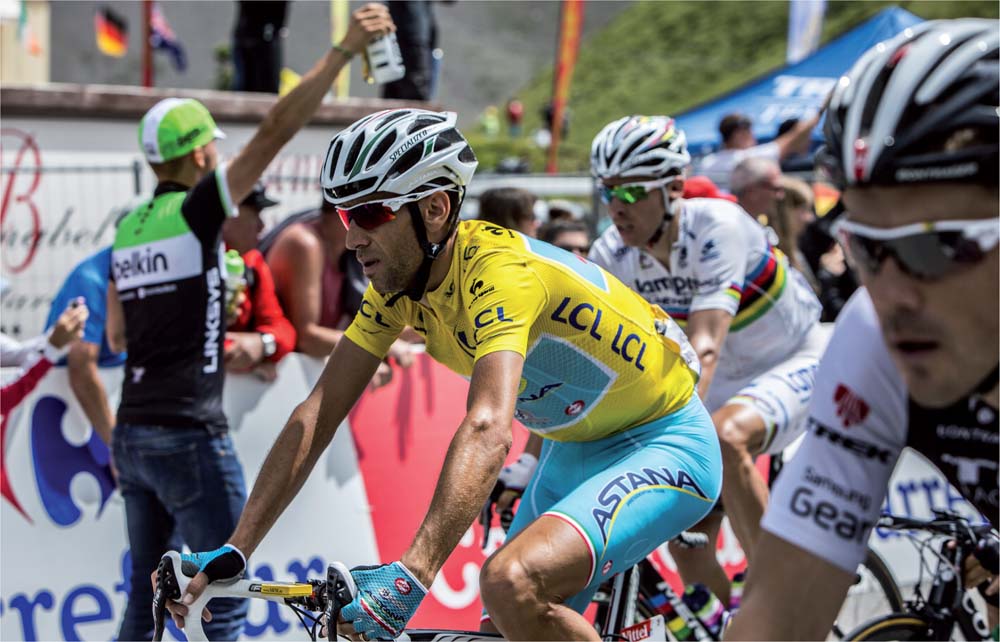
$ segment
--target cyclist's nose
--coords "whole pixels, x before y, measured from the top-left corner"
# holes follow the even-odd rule
[[[885,306],[898,311],[919,311],[923,304],[925,283],[903,271],[894,257],[888,256],[883,261],[880,267],[874,273],[862,271],[863,279],[870,292],[873,299],[877,300]]]
[[[355,222],[351,221],[348,227],[345,242],[346,247],[350,250],[356,250],[360,247],[367,245],[369,238],[363,229]]]

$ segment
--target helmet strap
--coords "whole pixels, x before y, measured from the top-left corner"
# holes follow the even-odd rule
[[[440,243],[433,243],[428,240],[426,229],[418,203],[412,202],[406,204],[411,215],[411,220],[417,240],[423,254],[423,259],[409,286],[404,290],[395,294],[387,301],[386,306],[391,307],[404,295],[415,301],[419,301],[425,295],[433,261],[442,254],[448,240],[456,230],[459,219],[458,208],[453,208],[450,214],[446,233]]]
[[[673,203],[669,198],[668,193],[665,187],[660,187],[664,203],[664,213],[660,224],[647,242],[647,247],[652,248],[662,237],[664,233],[669,227],[670,222],[674,219]]]

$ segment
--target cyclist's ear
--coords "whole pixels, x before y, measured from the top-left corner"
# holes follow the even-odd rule
[[[447,224],[451,210],[451,202],[446,192],[441,191],[431,194],[422,200],[422,207],[420,208],[427,226],[428,230],[439,227],[443,227]]]

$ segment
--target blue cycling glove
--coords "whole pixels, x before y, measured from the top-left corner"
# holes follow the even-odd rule
[[[189,577],[193,577],[199,572],[204,572],[208,577],[210,582],[229,583],[242,578],[246,565],[245,557],[241,551],[234,546],[227,544],[211,552],[181,554],[182,572]]]
[[[371,640],[392,640],[399,636],[427,593],[426,589],[400,561],[388,565],[355,567],[350,572],[356,586],[355,599],[341,610],[341,619],[352,623],[355,630]]]

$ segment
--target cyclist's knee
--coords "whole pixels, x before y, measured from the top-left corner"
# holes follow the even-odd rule
[[[507,602],[536,601],[539,584],[525,565],[517,556],[499,554],[494,556],[483,566],[480,576],[480,590],[484,604],[489,612],[493,614],[497,607]]]

